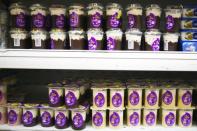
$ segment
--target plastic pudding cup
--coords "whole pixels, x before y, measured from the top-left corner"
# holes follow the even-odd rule
[[[176,108],[168,109],[162,108],[162,126],[167,127],[175,127],[176,125]]]
[[[42,127],[50,127],[54,125],[54,110],[51,108],[46,104],[42,105],[41,104],[40,111],[40,116],[41,122],[40,122]]]
[[[179,88],[178,91],[178,107],[180,108],[184,108],[189,107],[187,108],[191,107],[192,101],[192,97],[193,89],[191,88]]]
[[[123,32],[119,29],[111,29],[107,31],[106,30],[107,42],[107,50],[121,50],[122,48],[122,38]]]
[[[164,35],[163,33],[164,45],[164,51],[177,51],[178,49],[178,45],[179,35],[180,37],[179,33],[165,33]]]
[[[135,108],[130,109],[132,108],[127,108],[127,126],[132,127],[137,127],[141,125],[141,108],[137,108],[133,109]]]
[[[107,108],[107,88],[101,88],[97,87],[99,88],[94,87],[92,88],[93,92],[93,108],[99,108],[97,109]]]
[[[68,127],[69,125],[69,110],[62,106],[63,107],[54,108],[55,112],[55,127],[58,129],[64,129]]]
[[[122,128],[123,126],[123,114],[124,108],[120,109],[116,110],[118,109],[110,109],[109,112],[109,127],[112,128]]]
[[[195,108],[189,108],[185,109],[179,109],[178,112],[178,126],[183,127],[191,127],[192,126],[193,116],[193,109]]]
[[[66,32],[63,31],[59,29],[53,29],[52,31],[51,29],[50,36],[50,45],[51,47],[49,48],[54,49],[64,49],[66,44]]]
[[[48,44],[47,43],[48,38],[48,34],[45,30],[37,29],[33,29],[31,32],[32,47],[34,49],[45,49],[49,48]]]
[[[161,89],[153,88],[148,88],[146,89],[145,90],[145,107],[148,108],[158,108],[159,104],[159,90]]]
[[[127,30],[125,34],[126,34],[126,38],[127,44],[126,49],[131,50],[140,50],[141,48],[141,42],[142,36],[142,32],[137,29],[129,29],[131,30]]]
[[[91,108],[92,110],[92,126],[95,128],[105,128],[106,126],[106,110],[107,112],[106,108],[100,109]]]
[[[157,122],[157,112],[158,108],[153,109],[145,108],[144,107],[143,114],[143,125],[146,126],[156,126]]]
[[[116,88],[112,88],[111,86],[110,91],[110,108],[113,109],[118,109],[118,108],[122,109],[124,106],[124,92],[125,88],[118,87]]]
[[[7,109],[6,105],[0,105],[0,125],[8,123],[7,122]]]
[[[168,88],[162,88],[161,99],[161,104],[163,108],[174,108],[176,105],[176,88],[172,88],[170,87]]]

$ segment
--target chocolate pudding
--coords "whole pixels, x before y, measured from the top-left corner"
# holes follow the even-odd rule
[[[122,8],[119,4],[115,3],[111,3],[107,5],[106,8],[106,15],[107,29],[116,28],[121,28],[122,26]]]
[[[47,32],[43,30],[36,29],[31,31],[32,46],[33,49],[48,49],[49,47],[49,46],[47,42],[48,38],[48,33]]]
[[[102,28],[103,26],[103,11],[104,13],[103,8],[103,6],[101,4],[97,3],[90,3],[87,8],[88,12],[87,10],[88,20],[88,28]]]
[[[142,32],[137,29],[129,29],[131,30],[127,30],[125,34],[126,34],[126,47],[124,47],[128,50],[140,50],[141,48],[141,42],[142,36]]]
[[[29,48],[29,44],[27,43],[28,35],[27,31],[19,29],[14,29],[10,30],[10,38],[11,36],[10,44],[10,48],[20,49],[24,49]]]
[[[55,108],[55,127],[58,129],[64,129],[68,127],[69,127],[69,110],[68,110],[64,107],[57,107],[59,108]]]
[[[62,5],[53,4],[49,9],[49,10],[51,17],[52,22],[52,26],[51,26],[52,28],[65,29],[66,21],[66,8]]]
[[[143,14],[142,6],[139,4],[131,4],[126,8],[127,14],[127,24],[128,22],[127,27],[128,29],[135,28],[139,29],[140,31],[142,27],[142,12]]]
[[[178,51],[178,47],[179,33],[165,33],[164,35],[163,33],[164,45],[164,51]]]
[[[87,48],[87,46],[85,40],[85,32],[82,30],[73,30],[69,31],[69,40],[70,44],[69,42],[70,45],[70,49],[77,50],[83,50]]]
[[[179,32],[180,28],[180,20],[182,13],[182,11],[180,7],[178,6],[167,6],[167,8],[165,10],[165,31],[168,32]]]
[[[87,33],[88,43],[88,50],[100,50],[104,49],[103,39],[104,35],[103,31],[99,29],[89,29]]]
[[[50,40],[51,49],[64,49],[65,48],[66,36],[66,32],[63,31],[58,29],[53,29],[50,33],[50,38],[51,42]]]
[[[11,28],[17,28],[26,29],[27,27],[27,18],[29,14],[29,13],[26,7],[21,3],[14,3],[9,7],[10,13],[10,18],[11,24]]]
[[[161,12],[161,8],[156,4],[152,4],[146,7],[146,29],[159,29],[160,27],[160,22]]]
[[[122,48],[122,38],[123,32],[119,29],[111,29],[106,32],[107,40],[107,50],[121,50]]]
[[[84,6],[80,4],[74,4],[70,6],[69,6],[68,10],[69,18],[69,25],[70,29],[81,28],[79,29],[84,29],[85,27],[85,17]]]
[[[160,51],[160,44],[161,34],[158,30],[154,29],[152,29],[145,32],[145,50],[148,51]]]

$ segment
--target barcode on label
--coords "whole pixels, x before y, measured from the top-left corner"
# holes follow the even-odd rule
[[[35,39],[35,47],[41,47],[41,39]]]
[[[134,49],[134,41],[128,41],[128,49]]]
[[[14,46],[20,46],[20,39],[14,39]]]

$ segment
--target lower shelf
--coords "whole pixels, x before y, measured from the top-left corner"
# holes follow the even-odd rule
[[[183,128],[176,126],[178,127],[171,128],[167,128],[160,126],[162,125],[158,125],[155,127],[146,127],[142,126],[138,127],[128,127],[126,126],[122,128],[121,129],[120,127],[121,131],[130,131],[131,129],[135,129],[135,131],[159,131],[157,130],[162,131],[167,131],[165,130],[172,131],[186,131],[184,130],[191,131],[197,131],[197,127],[196,125],[188,128]],[[31,130],[29,129],[34,130],[48,130],[46,131],[59,130],[57,129],[53,126],[54,127],[41,127],[41,125],[37,125],[33,127],[25,127],[21,125],[17,126],[0,125],[0,130]],[[89,125],[82,131],[91,131],[96,129],[94,128]],[[115,129],[107,127],[103,129],[101,130],[103,131],[111,131]],[[64,129],[62,130],[69,131],[74,130],[70,127],[66,129]]]

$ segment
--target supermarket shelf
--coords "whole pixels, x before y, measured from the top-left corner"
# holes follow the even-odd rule
[[[197,126],[195,126],[187,128],[176,127],[172,128],[166,128],[161,126],[151,127],[146,127],[142,126],[138,127],[131,128],[133,127],[127,127],[125,126],[124,128],[120,128],[116,130],[126,131],[129,131],[134,129],[136,131],[164,131],[168,130],[169,131],[186,131],[184,130],[191,131],[195,131],[197,130]],[[38,131],[43,130],[52,131],[57,130],[59,130],[54,127],[42,127],[39,125],[33,126],[35,127],[25,127],[21,125],[17,126],[15,126],[1,125],[0,128],[0,130],[40,130]],[[96,129],[92,127],[90,127],[92,126],[88,126],[82,131],[93,131]],[[101,130],[103,131],[113,131],[114,129],[107,127],[103,129]],[[71,131],[74,130],[70,127],[66,129],[63,130],[67,131]]]
[[[159,52],[137,51],[85,51],[63,50],[43,50],[25,49],[27,50],[21,49],[0,49],[0,68],[17,69],[57,69],[90,70],[134,70],[138,71],[142,70],[149,71],[197,71],[197,53],[193,52]]]

